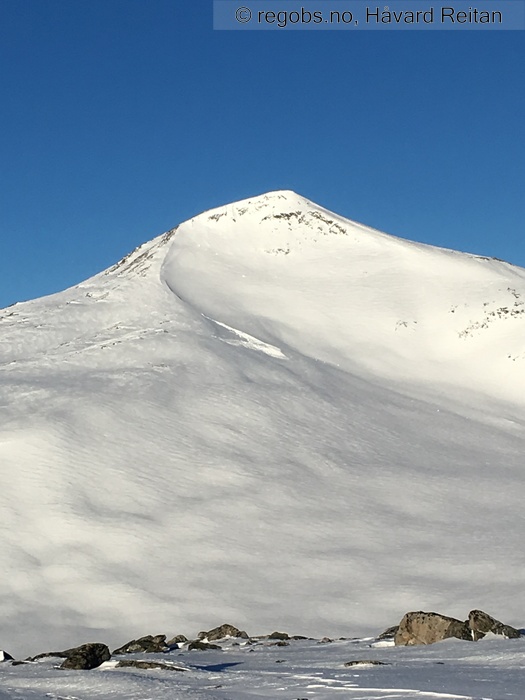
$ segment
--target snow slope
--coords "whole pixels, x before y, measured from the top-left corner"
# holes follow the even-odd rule
[[[136,250],[112,268],[67,291],[0,311],[0,467],[1,471],[0,606],[2,646],[16,655],[70,646],[95,637],[114,645],[146,633],[193,633],[226,621],[259,631],[280,626],[311,635],[371,633],[397,621],[407,609],[434,609],[460,617],[477,606],[518,627],[523,622],[521,594],[525,581],[522,550],[525,524],[522,514],[525,401],[525,271],[505,263],[404,241],[348,221],[290,192],[275,192],[204,213]]]
[[[321,644],[315,640],[293,641],[286,647],[277,647],[266,641],[251,645],[234,646],[226,641],[221,651],[193,652],[175,652],[159,655],[139,655],[138,658],[168,663],[187,669],[184,673],[159,670],[144,671],[126,668],[115,668],[115,659],[92,671],[57,670],[62,659],[45,659],[38,663],[13,667],[8,664],[0,664],[0,700],[174,700],[299,700],[504,700],[523,700],[524,640],[484,640],[475,644],[451,640],[424,647],[371,648],[372,639],[358,640],[339,640]],[[383,665],[362,664],[346,666],[351,661],[376,661]]]

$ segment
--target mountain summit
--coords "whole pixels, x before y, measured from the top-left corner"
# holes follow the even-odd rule
[[[114,644],[152,632],[196,631],[227,620],[256,632],[278,627],[308,634],[362,634],[396,623],[407,609],[491,609],[517,625],[524,570],[518,559],[525,530],[521,522],[525,408],[525,271],[507,263],[406,241],[343,218],[291,192],[280,190],[205,212],[133,251],[113,267],[60,294],[15,305],[0,312],[0,446],[2,533],[0,540],[2,632],[11,651],[63,647],[101,633]]]

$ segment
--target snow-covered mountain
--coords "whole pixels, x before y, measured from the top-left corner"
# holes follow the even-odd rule
[[[525,581],[522,548],[525,526],[522,514],[525,437],[525,270],[506,263],[402,240],[342,218],[293,193],[282,190],[206,212],[137,249],[112,268],[62,293],[15,305],[0,312],[0,478],[1,645],[15,654],[71,645],[99,637],[114,645],[145,633],[191,633],[227,621],[256,632],[277,626],[312,635],[368,633],[397,622],[407,609],[435,609],[458,617],[472,607],[487,609],[510,624],[523,625],[521,596]]]

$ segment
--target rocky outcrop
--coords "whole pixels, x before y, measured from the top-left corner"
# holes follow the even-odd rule
[[[132,640],[121,647],[113,651],[113,655],[136,653],[162,653],[169,650],[169,644],[166,643],[166,635],[148,635],[135,640]]]
[[[234,626],[226,623],[210,630],[209,632],[204,631],[200,632],[198,636],[199,639],[206,639],[209,641],[215,641],[221,639],[228,638],[226,637],[243,638],[248,639],[248,636],[246,632],[240,630]]]
[[[472,610],[469,614],[468,624],[474,641],[481,639],[487,634],[490,633],[502,636],[506,638],[517,638],[521,636],[519,631],[511,626],[507,625],[492,617],[483,611],[479,610]]]
[[[472,640],[472,634],[467,622],[463,622],[454,618],[432,612],[417,611],[407,613],[401,621],[394,638],[396,646],[424,645],[434,643],[452,637],[465,640]]]
[[[59,668],[64,669],[89,670],[97,667],[111,658],[111,654],[107,645],[99,643],[88,643],[69,650],[69,654]]]
[[[0,662],[8,661],[13,660],[13,657],[7,652],[3,650],[0,650]]]
[[[170,639],[171,640],[166,641],[166,646],[170,647],[178,646],[179,644],[183,644],[188,642],[189,641],[187,637],[183,634],[179,634]]]

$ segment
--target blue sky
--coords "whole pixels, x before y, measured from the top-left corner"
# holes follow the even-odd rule
[[[525,152],[523,126],[525,122],[525,31],[475,32],[213,31],[211,0],[0,0],[0,178],[0,306],[62,290],[113,264],[128,251],[204,209],[274,189],[292,189],[337,212],[390,233],[425,242],[502,258],[525,267]]]

